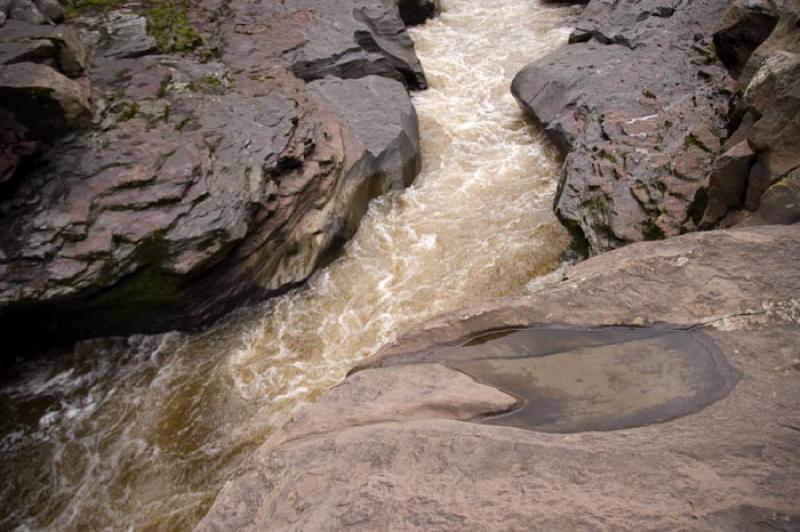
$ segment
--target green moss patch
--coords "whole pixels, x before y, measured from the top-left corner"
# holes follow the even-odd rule
[[[665,238],[665,234],[663,230],[658,226],[655,220],[649,219],[643,224],[642,233],[646,240],[651,241],[658,240],[662,240]]]
[[[710,154],[712,150],[705,145],[696,135],[690,133],[685,137],[684,142],[684,146],[687,150],[693,146],[698,148]]]
[[[123,2],[123,0],[68,0],[63,4],[65,17],[70,18],[86,12],[93,12],[106,11],[120,6]]]
[[[151,6],[146,12],[149,33],[156,41],[160,50],[164,52],[180,51],[189,51],[202,44],[202,40],[189,21],[186,2],[178,0],[167,0]]]

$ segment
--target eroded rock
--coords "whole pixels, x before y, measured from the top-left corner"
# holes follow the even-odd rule
[[[0,206],[0,317],[7,328],[44,330],[59,338],[199,327],[240,303],[274,295],[301,282],[354,232],[372,196],[409,185],[420,168],[417,119],[404,85],[420,88],[425,79],[393,0],[336,2],[298,1],[266,4],[237,0],[221,11],[211,4],[193,7],[187,15],[211,51],[197,51],[198,58],[156,54],[143,17],[128,10],[77,19],[76,23],[95,50],[91,77],[96,114],[95,127],[53,140],[53,145]],[[60,25],[41,37],[58,47],[65,41],[51,38],[66,32]],[[30,26],[16,26],[17,34],[33,35]]]
[[[530,296],[482,302],[418,326],[363,366],[377,369],[358,371],[298,416],[303,430],[292,437],[293,424],[257,450],[239,477],[226,484],[198,530],[340,530],[344,528],[402,530],[535,530],[611,528],[623,530],[796,528],[800,521],[796,506],[800,491],[795,481],[800,465],[796,459],[800,382],[793,367],[800,335],[800,274],[794,266],[800,258],[800,226],[769,227],[698,233],[656,243],[640,243],[589,260],[567,270],[565,280]],[[725,397],[681,418],[651,419],[646,426],[565,435],[487,424],[485,415],[466,421],[446,407],[454,402],[464,404],[485,394],[484,369],[471,367],[480,382],[455,389],[433,377],[451,370],[430,371],[431,364],[466,364],[483,360],[520,361],[520,349],[534,349],[553,366],[563,354],[580,352],[581,342],[603,347],[590,334],[613,334],[608,325],[630,324],[628,330],[643,337],[653,330],[665,332],[665,322],[685,338],[699,333],[742,377]],[[547,332],[520,345],[498,344],[496,331],[511,327]],[[579,386],[583,363],[559,374],[564,383]],[[709,373],[678,370],[679,380],[708,379]],[[581,405],[583,415],[604,412],[603,403]],[[519,383],[536,384],[534,373],[516,372]],[[597,389],[625,385],[610,375]],[[573,414],[554,407],[549,423]],[[638,360],[619,369],[621,375],[637,371]],[[669,372],[644,370],[648,379],[665,377]],[[457,348],[486,333],[468,349]],[[404,390],[399,405],[393,388]],[[609,351],[611,358],[625,353]]]
[[[310,81],[329,76],[345,78],[356,78],[368,75],[379,75],[393,78],[413,89],[425,89],[426,83],[422,67],[414,52],[413,42],[406,31],[393,0],[350,0],[344,5],[338,0],[291,0],[286,2],[265,4],[243,0],[236,0],[230,4],[233,16],[220,24],[220,38],[225,44],[224,54],[237,57],[238,68],[260,70],[266,65],[278,62],[286,65],[299,78]]]
[[[761,197],[759,207],[752,217],[743,222],[747,225],[770,224],[795,224],[800,222],[800,169],[796,169],[785,177],[770,186]]]
[[[743,69],[754,50],[768,38],[778,22],[778,14],[773,4],[768,0],[738,0],[733,3],[722,21],[721,28],[714,35],[714,42],[717,54],[726,66],[737,76]]]
[[[32,24],[44,24],[48,19],[40,12],[33,0],[11,0],[8,14],[8,18]]]
[[[81,76],[85,72],[88,62],[88,52],[79,37],[78,33],[74,28],[65,25],[51,26],[44,26],[29,24],[18,21],[9,21],[0,33],[0,49],[4,50],[14,46],[18,47],[29,46],[33,43],[39,43],[46,42],[50,45],[48,49],[53,51],[52,55],[46,56],[52,66],[65,75],[74,78]]]
[[[40,13],[53,22],[61,22],[64,18],[64,10],[61,4],[58,0],[36,0],[35,4]]]
[[[527,66],[515,79],[511,88],[522,107],[538,120],[565,155],[564,174],[556,197],[556,213],[585,252],[598,253],[636,241],[660,239],[694,229],[703,214],[695,209],[696,194],[706,186],[710,167],[726,134],[728,106],[734,83],[717,59],[710,39],[727,7],[727,1],[674,4],[657,1],[612,3],[596,0],[590,3],[580,18],[570,43]]]
[[[743,140],[717,158],[713,163],[709,184],[708,201],[701,227],[711,228],[730,210],[743,207],[745,200],[750,172],[757,158],[755,153],[747,140]]]
[[[706,212],[706,220],[718,219],[728,211],[734,211],[725,223],[735,223],[737,219],[751,220],[751,212],[760,212],[753,220],[792,220],[793,216],[783,207],[793,203],[782,196],[793,188],[784,186],[792,181],[787,176],[800,166],[800,149],[794,139],[800,137],[800,15],[800,3],[793,0],[780,4],[776,11],[773,31],[765,36],[767,29],[746,18],[737,26],[740,30],[724,34],[736,50],[751,50],[754,44],[761,44],[751,53],[745,53],[730,67],[737,76],[741,95],[737,98],[734,112],[736,129],[722,148],[727,150],[744,142],[749,143],[755,155],[745,179],[746,192],[743,202],[732,202],[725,195],[725,189],[739,189],[742,182],[741,167],[723,179],[712,179],[712,185],[708,192],[710,212]],[[777,187],[770,195],[768,205],[762,208],[761,203],[769,189],[783,180],[783,184]],[[724,154],[715,164],[715,168],[726,161]],[[773,216],[765,211],[770,208],[777,209]],[[758,39],[752,37],[752,31],[758,31]],[[731,11],[738,14],[740,9],[735,6]],[[736,214],[736,210],[742,208],[748,211]],[[758,7],[759,13],[767,8]]]
[[[71,129],[88,126],[92,115],[86,92],[80,85],[45,65],[30,63],[5,65],[0,70],[0,106],[13,113],[15,120],[24,124],[39,139],[51,139]]]

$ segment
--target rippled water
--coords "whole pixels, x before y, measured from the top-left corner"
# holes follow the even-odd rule
[[[307,286],[260,306],[242,310],[201,335],[174,334],[83,342],[72,353],[35,360],[15,368],[0,387],[0,528],[173,530],[190,528],[205,512],[223,482],[235,474],[244,459],[292,411],[338,381],[355,361],[369,355],[406,329],[432,315],[455,308],[472,299],[521,293],[530,281],[554,268],[567,240],[550,212],[557,167],[540,133],[526,123],[508,91],[511,78],[527,62],[566,41],[568,7],[546,7],[531,0],[446,0],[442,17],[412,32],[432,88],[415,96],[423,136],[424,168],[414,187],[376,200],[341,258],[313,276]]]

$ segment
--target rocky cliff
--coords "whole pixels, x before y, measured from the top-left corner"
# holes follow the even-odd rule
[[[543,126],[565,157],[563,176],[554,209],[583,252],[598,253],[641,240],[655,240],[729,223],[720,221],[730,211],[746,209],[742,216],[754,223],[762,221],[791,223],[798,220],[795,177],[799,150],[787,140],[798,136],[799,93],[796,78],[798,4],[792,0],[777,3],[710,0],[691,2],[633,1],[615,2],[594,0],[585,8],[567,45],[524,68],[511,87],[520,104]]]
[[[7,331],[74,337],[199,327],[238,303],[269,296],[301,282],[353,233],[371,197],[409,185],[420,168],[417,121],[406,90],[425,88],[425,77],[394,1],[384,0],[258,2],[213,0],[199,3],[179,2],[126,4],[124,8],[101,9],[94,3],[73,3],[68,24],[53,25],[38,16],[23,16],[12,7],[0,32],[0,118],[4,124],[0,158],[0,318]],[[431,2],[403,2],[403,15],[416,22],[433,13]],[[13,0],[33,13],[38,3]]]
[[[799,526],[797,472],[800,315],[798,157],[799,89],[796,78],[799,30],[797,2],[594,0],[584,9],[568,45],[527,66],[511,87],[521,106],[539,122],[564,155],[564,169],[554,208],[582,252],[597,255],[567,269],[558,280],[521,297],[480,302],[423,323],[354,368],[343,382],[298,414],[256,452],[240,476],[226,484],[199,530],[562,530],[796,530]]]

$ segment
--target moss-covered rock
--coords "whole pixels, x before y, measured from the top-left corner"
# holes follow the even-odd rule
[[[188,17],[186,3],[179,0],[169,0],[154,5],[147,10],[146,15],[148,23],[148,31],[158,44],[160,50],[166,52],[174,51],[179,52],[191,50],[202,44],[202,39],[193,27]]]

